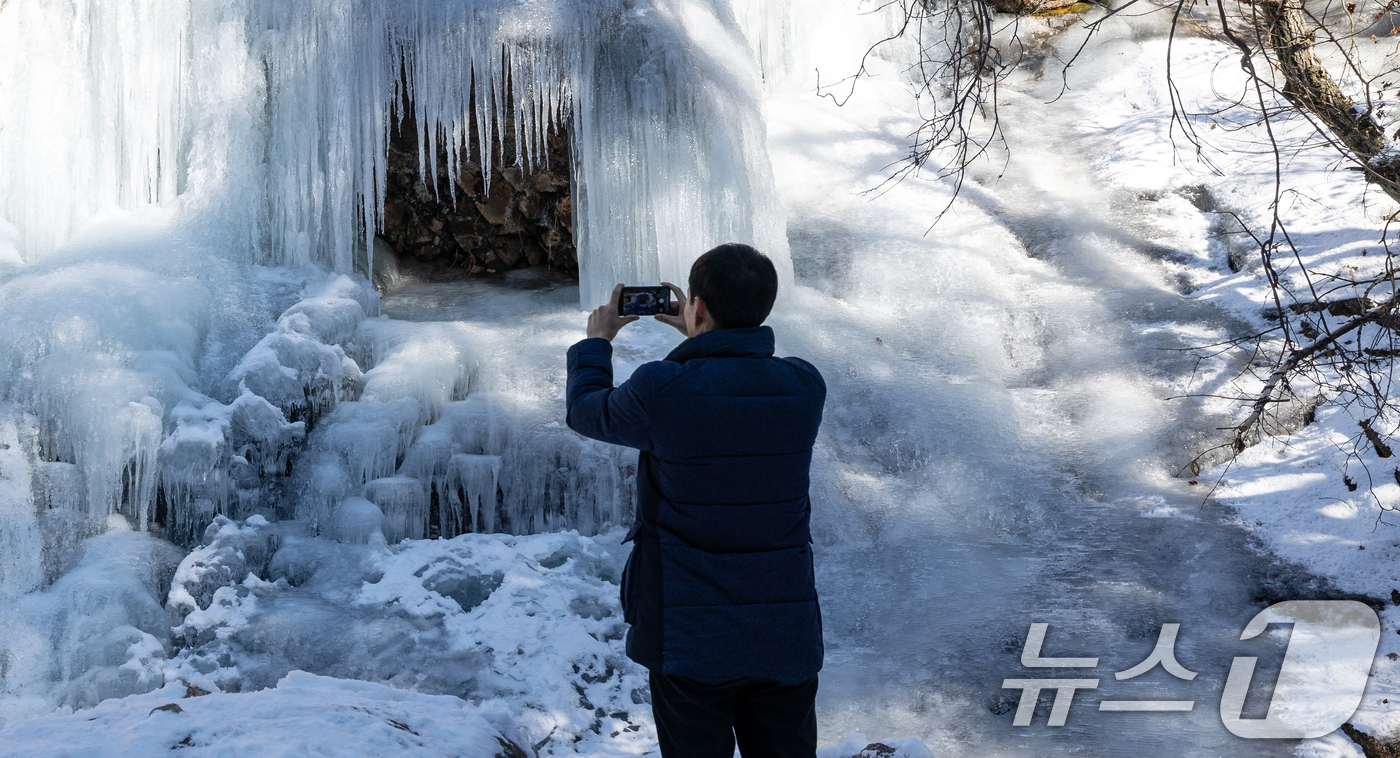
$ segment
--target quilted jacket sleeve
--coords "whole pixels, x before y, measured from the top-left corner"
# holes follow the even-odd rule
[[[613,387],[612,356],[611,342],[601,338],[587,338],[569,348],[567,359],[568,374],[566,396],[568,426],[582,435],[605,442],[645,450],[651,450],[652,424],[648,416],[647,399],[668,367],[659,361],[640,366],[628,381],[617,387]]]

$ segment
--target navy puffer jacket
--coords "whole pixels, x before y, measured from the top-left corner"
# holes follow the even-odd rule
[[[639,449],[637,520],[627,538],[635,543],[622,580],[622,603],[628,624],[627,655],[650,670],[711,682],[753,677],[794,684],[816,676],[822,664],[821,620],[813,574],[810,532],[809,467],[825,398],[825,383],[815,367],[797,358],[773,358],[774,336],[770,327],[714,330],[684,341],[664,359],[641,365],[623,385],[613,388],[610,342],[599,338],[583,339],[568,350],[567,422],[571,429],[591,438]]]

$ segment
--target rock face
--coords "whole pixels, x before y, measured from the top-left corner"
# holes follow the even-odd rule
[[[384,229],[382,234],[407,270],[430,270],[450,275],[491,275],[529,266],[545,266],[575,279],[578,275],[577,254],[572,235],[572,207],[568,137],[564,131],[552,131],[547,137],[548,159],[532,172],[514,164],[492,169],[489,184],[483,180],[481,165],[471,158],[478,155],[474,128],[471,148],[461,157],[461,171],[455,183],[449,182],[446,149],[438,148],[436,181],[430,184],[419,171],[417,126],[408,118],[392,130],[388,154]],[[514,128],[508,120],[503,126],[505,156],[515,157]]]

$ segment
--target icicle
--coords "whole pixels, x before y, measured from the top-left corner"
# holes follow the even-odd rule
[[[325,421],[319,436],[325,448],[340,454],[353,481],[363,483],[392,475],[409,448],[419,428],[419,409],[417,401],[410,398],[401,398],[391,402],[347,402],[339,404]]]
[[[392,544],[408,539],[421,539],[426,538],[430,505],[429,496],[421,481],[404,475],[372,480],[365,487],[365,498],[378,506],[383,515],[382,531],[387,541]]]
[[[450,476],[447,483],[451,507],[442,511],[442,533],[484,532],[489,533],[497,531],[497,493],[501,467],[501,457],[493,455],[480,455],[458,454],[451,457]],[[463,514],[462,507],[467,507],[467,512]]]
[[[5,601],[39,586],[44,578],[42,556],[45,535],[41,531],[30,483],[30,464],[20,443],[16,414],[11,406],[0,405],[0,471],[5,471],[5,478],[0,481],[0,601]]]

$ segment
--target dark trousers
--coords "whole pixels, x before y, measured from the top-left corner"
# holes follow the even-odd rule
[[[687,678],[660,674],[653,671],[650,675],[652,705],[662,758],[733,758],[736,742],[743,758],[814,758],[817,742],[817,728],[814,703],[817,690],[817,677],[797,685],[782,685],[766,680],[748,678],[717,685],[704,684]]]

